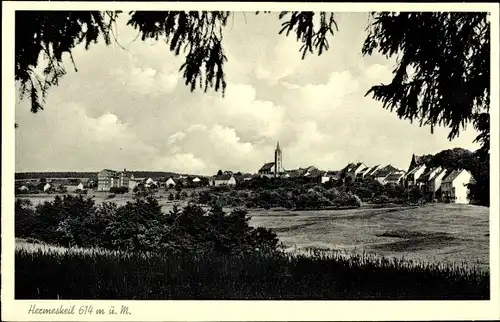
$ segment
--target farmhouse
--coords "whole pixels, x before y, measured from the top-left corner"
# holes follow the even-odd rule
[[[236,180],[234,176],[232,175],[219,175],[214,177],[213,177],[211,181],[210,180],[210,185],[214,186],[229,185],[236,185]]]
[[[470,203],[470,200],[468,198],[468,189],[467,185],[474,182],[474,180],[470,172],[463,169],[451,171],[443,180],[441,186],[442,198],[444,202],[466,204]]]
[[[167,188],[175,187],[176,186],[176,182],[172,179],[174,178],[169,178],[168,180],[167,178],[166,184],[165,182]]]

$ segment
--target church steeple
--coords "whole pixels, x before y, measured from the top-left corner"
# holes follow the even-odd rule
[[[277,141],[277,145],[276,147],[275,154],[274,175],[277,177],[279,174],[283,172],[282,161],[282,151],[279,144],[279,141]]]

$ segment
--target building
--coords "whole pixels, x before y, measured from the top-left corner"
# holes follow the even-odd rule
[[[359,173],[360,173],[367,168],[363,163],[359,162],[357,163],[350,163],[343,169],[341,171],[344,180],[351,181],[355,181],[355,180]]]
[[[166,183],[165,183],[167,188],[171,188],[176,186],[176,182],[172,179],[174,178],[169,177],[171,178],[167,179]]]
[[[279,142],[277,142],[277,146],[275,150],[274,161],[275,162],[270,162],[266,163],[259,169],[258,173],[262,176],[273,177],[277,177],[284,173],[285,173],[285,171],[282,164],[283,160],[283,155],[282,150],[280,147]]]
[[[441,185],[442,200],[445,202],[462,204],[466,204],[470,203],[468,196],[469,189],[468,189],[467,185],[474,182],[474,180],[470,172],[463,169],[450,171],[448,175],[443,178]]]
[[[197,177],[195,177],[192,181],[193,183],[198,184],[201,182],[201,179]]]
[[[227,186],[232,185],[232,186],[236,185],[236,180],[234,176],[232,175],[226,175],[222,174],[224,175],[220,175],[213,177],[211,181],[210,180],[210,185],[214,186],[229,185]]]
[[[432,178],[431,177],[427,183],[427,192],[431,194],[432,195],[432,199],[440,198],[441,187],[443,178],[445,177],[448,172],[446,169],[440,169],[439,173],[438,171]]]
[[[400,172],[393,172],[388,175],[383,179],[382,184],[399,184],[401,183],[403,178],[405,175],[406,174],[402,171],[398,171]]]
[[[389,164],[387,166],[380,168],[373,173],[372,176],[373,179],[381,183],[381,184],[385,184],[386,183],[386,179],[389,175],[394,173],[398,174],[402,173],[404,177],[404,172],[396,168]]]
[[[129,187],[130,177],[124,168],[124,172],[119,172],[112,170],[104,169],[98,173],[97,178],[98,182],[97,187],[97,191],[109,191],[113,187]]]
[[[341,179],[340,171],[328,171],[324,173],[323,172],[321,179],[321,183],[325,183],[331,181],[337,181]]]
[[[405,183],[406,187],[410,187],[417,186],[421,187],[422,183],[417,180],[424,174],[427,167],[425,164],[421,164],[423,165],[418,165],[415,167],[410,171],[409,171],[405,177]]]
[[[46,183],[43,187],[43,191],[45,192],[49,191],[52,187],[53,186],[49,183]]]

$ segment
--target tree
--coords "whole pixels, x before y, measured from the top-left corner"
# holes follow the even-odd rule
[[[217,176],[219,176],[223,175],[222,169],[221,171],[220,169],[217,173]]]
[[[420,121],[420,125],[430,125],[432,130],[437,125],[444,125],[450,128],[448,139],[454,139],[467,124],[472,123],[479,133],[475,141],[481,143],[483,150],[489,150],[490,61],[490,25],[487,12],[461,12],[447,13],[437,12],[405,13],[384,12],[371,14],[372,19],[368,36],[362,50],[363,54],[372,54],[375,50],[388,57],[398,55],[398,61],[391,83],[373,86],[367,93],[383,103],[384,108],[395,110],[400,118]]]
[[[383,103],[384,108],[395,110],[399,117],[410,121],[419,120],[421,125],[430,125],[432,131],[437,124],[450,127],[449,139],[456,137],[467,124],[472,123],[479,133],[475,140],[481,144],[484,155],[489,152],[489,137],[490,25],[487,12],[426,12],[416,13],[372,12],[369,23],[368,34],[362,49],[363,55],[370,55],[377,51],[387,57],[398,56],[398,63],[391,83],[373,86],[367,93]],[[44,98],[49,88],[58,84],[58,79],[66,73],[61,60],[65,52],[71,57],[72,48],[83,42],[87,49],[102,36],[106,44],[116,39],[113,27],[121,12],[71,11],[16,11],[15,24],[16,31],[15,44],[16,67],[15,78],[21,84],[21,96],[31,96],[31,111],[36,112],[43,108],[39,97]],[[185,55],[185,62],[180,67],[185,83],[193,92],[198,86],[205,91],[211,88],[224,94],[226,87],[224,64],[227,60],[223,46],[223,31],[229,18],[234,13],[218,11],[207,12],[185,11],[130,11],[128,25],[137,30],[143,41],[148,39],[163,40],[170,45],[170,51],[177,55]],[[302,45],[300,50],[303,60],[308,53],[320,55],[329,48],[327,36],[333,36],[337,28],[334,13],[292,12],[281,12],[277,18],[283,21],[279,33],[288,36],[292,33]],[[47,64],[43,70],[43,79],[35,72],[41,54],[45,55]],[[319,15],[319,26],[314,24],[314,15]]]

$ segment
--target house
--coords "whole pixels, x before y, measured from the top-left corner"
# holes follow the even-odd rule
[[[173,180],[174,179],[170,177],[169,180],[168,178],[165,184],[167,188],[175,187],[176,186],[176,182]]]
[[[412,158],[410,162],[410,165],[407,172],[409,173],[409,172],[415,168],[424,164],[427,164],[430,160],[431,156],[429,155],[424,155],[420,156],[413,154],[412,153]]]
[[[422,183],[417,181],[424,173],[427,168],[428,167],[424,164],[420,165],[415,166],[411,171],[409,171],[405,177],[405,185],[408,187],[418,186],[421,187]]]
[[[357,163],[349,163],[345,168],[341,170],[342,176],[343,176],[345,180],[355,181],[355,180],[357,176],[361,171],[366,169],[366,167],[363,163],[359,162]]]
[[[385,180],[390,174],[395,173],[402,173],[402,171],[396,168],[389,164],[387,166],[380,168],[373,173],[372,175],[373,179],[381,183],[381,184],[385,184]]]
[[[470,172],[463,169],[451,171],[448,175],[443,178],[441,185],[442,200],[446,202],[464,204],[470,203],[468,196],[468,189],[467,185],[474,182],[474,180]]]
[[[321,183],[325,183],[331,181],[337,181],[341,179],[340,171],[328,171],[323,173],[321,179]]]
[[[402,180],[405,175],[405,172],[401,171],[397,172],[393,172],[388,175],[383,179],[382,184],[400,184]]]
[[[191,181],[196,184],[197,184],[201,182],[201,179],[197,177],[196,177]]]
[[[24,192],[28,192],[29,190],[29,188],[25,185],[21,186],[19,189],[19,191]]]
[[[130,178],[125,168],[123,172],[119,172],[112,170],[104,169],[98,173],[97,178],[98,180],[97,191],[109,191],[113,187],[128,187]]]
[[[234,176],[232,175],[219,175],[212,178],[211,183],[212,186],[231,185],[236,185],[236,180]]]
[[[43,187],[43,191],[45,192],[49,191],[52,187],[53,186],[49,183],[46,183]]]
[[[429,191],[428,186],[429,183],[437,174],[441,172],[442,169],[439,165],[438,167],[434,167],[426,169],[422,175],[416,179],[417,186],[421,187],[423,192],[427,192]]]
[[[448,170],[444,169],[440,169],[439,173],[438,171],[432,178],[431,177],[427,183],[427,192],[432,194],[432,198],[435,199],[437,198],[441,191],[441,189],[442,181],[448,172]]]
[[[145,183],[145,187],[150,187],[154,185],[155,187],[157,184],[152,178],[148,178]]]
[[[80,182],[77,187],[78,190],[84,190],[85,187],[83,183],[81,182]]]

